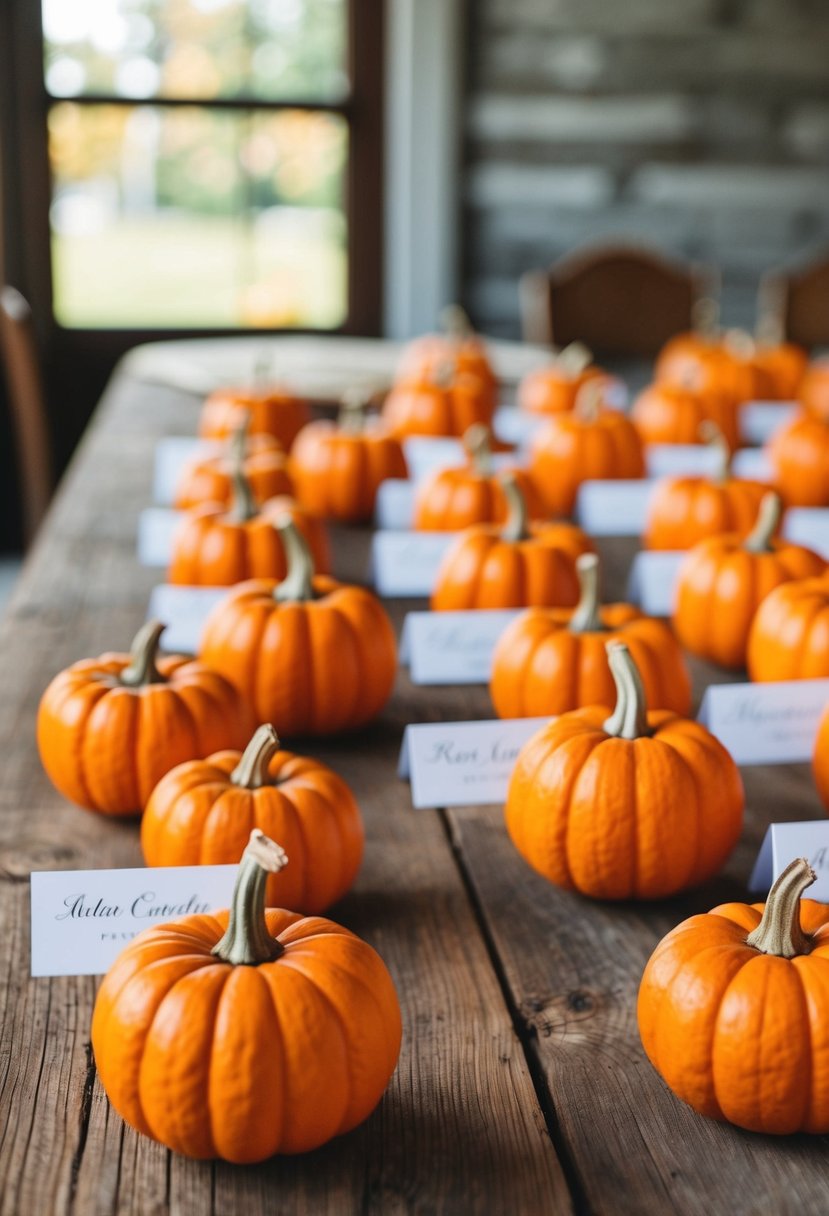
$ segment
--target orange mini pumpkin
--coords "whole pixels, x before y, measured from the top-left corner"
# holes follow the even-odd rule
[[[174,533],[168,576],[168,583],[185,585],[229,586],[250,578],[284,578],[287,567],[282,539],[273,524],[287,513],[311,546],[316,569],[322,573],[330,570],[331,557],[329,539],[324,523],[288,498],[275,498],[258,507],[246,478],[237,467],[234,473],[234,499],[229,509],[217,503],[206,503],[186,513]]]
[[[781,503],[778,495],[770,491],[762,501],[755,528],[745,541],[731,533],[701,541],[685,555],[678,571],[675,592],[674,626],[680,641],[691,653],[729,668],[743,668],[746,662],[749,631],[758,608],[774,588],[788,581],[820,575],[827,565],[819,555],[804,547],[772,538],[780,520]]]
[[[394,985],[382,960],[369,945],[333,921],[265,906],[266,880],[288,862],[283,850],[256,829],[240,863],[230,911],[193,915],[143,931],[119,956],[98,990],[90,1034],[98,1075],[114,1109],[129,1125],[174,1151],[196,1159],[220,1157],[235,1163],[255,1163],[277,1153],[303,1153],[360,1124],[377,1105],[396,1066],[401,1040],[400,1011]]]
[[[476,334],[464,309],[458,305],[450,305],[442,311],[440,319],[444,333],[424,335],[407,344],[402,354],[396,377],[398,381],[430,379],[448,362],[454,365],[458,373],[475,377],[490,386],[491,391],[497,391],[497,378],[488,355],[485,342]]]
[[[823,577],[786,582],[771,592],[758,609],[751,626],[748,642],[747,665],[750,678],[755,681],[780,681],[802,679],[829,678],[829,579]]]
[[[798,387],[797,392],[791,395],[797,397],[807,412],[829,423],[829,360],[824,359],[816,361],[808,366]]]
[[[395,635],[390,620],[377,597],[364,588],[341,584],[326,576],[315,576],[310,549],[290,519],[285,518],[278,524],[289,562],[285,580],[257,579],[237,585],[212,611],[205,625],[201,645],[201,659],[236,685],[261,721],[271,721],[281,735],[324,735],[364,725],[382,709],[392,692],[397,664]]]
[[[286,451],[290,449],[298,433],[311,419],[310,403],[287,390],[275,388],[259,388],[249,389],[225,388],[212,393],[204,403],[199,422],[199,436],[209,439],[229,439],[247,417],[250,435],[266,434],[273,436]]]
[[[247,418],[231,439],[228,452],[194,459],[186,464],[180,476],[175,490],[174,505],[178,510],[187,510],[209,502],[231,507],[234,499],[234,471],[240,468],[256,503],[262,505],[265,501],[278,496],[293,496],[294,488],[286,456],[279,444],[270,435],[247,436]]]
[[[714,424],[732,452],[739,446],[738,406],[734,398],[714,390],[702,393],[690,388],[667,383],[654,383],[646,388],[636,397],[630,415],[644,444],[694,444],[704,442],[705,423]]]
[[[676,551],[689,549],[702,540],[726,532],[746,538],[755,525],[761,501],[769,491],[769,486],[760,482],[736,478],[731,475],[731,459],[728,445],[715,425],[707,422],[703,428],[703,434],[709,444],[718,450],[719,468],[711,477],[693,476],[660,479],[649,500],[643,544],[646,549]]]
[[[549,512],[554,515],[571,515],[579,488],[584,481],[592,479],[636,479],[645,476],[645,466],[641,440],[633,422],[619,411],[601,408],[595,382],[589,382],[581,391],[572,413],[552,416],[531,442],[530,471]]]
[[[813,753],[812,766],[814,778],[819,795],[825,807],[829,808],[829,706],[821,716],[816,735]]]
[[[268,878],[265,898],[270,906],[285,906],[309,914],[319,913],[344,896],[353,885],[363,854],[363,829],[359,809],[346,783],[325,764],[280,750],[279,738],[270,724],[258,727],[244,753],[229,750],[177,766],[153,790],[141,821],[141,847],[147,866],[184,866],[234,863],[241,854],[254,827],[279,838],[292,860],[290,867]]]
[[[752,400],[768,400],[777,394],[772,374],[757,356],[757,346],[751,335],[744,330],[730,330],[718,337],[698,342],[696,346],[668,348],[658,357],[655,367],[655,380],[683,386],[691,385],[700,393],[719,392],[738,403]]]
[[[507,517],[508,505],[500,480],[494,473],[489,430],[481,424],[475,424],[464,434],[463,443],[469,458],[467,466],[437,470],[423,479],[416,492],[413,525],[417,531],[458,531],[478,523],[504,523]],[[546,513],[542,500],[528,474],[516,468],[510,471],[523,495],[530,518],[543,518]]]
[[[578,581],[574,563],[580,553],[592,551],[592,544],[580,529],[564,523],[529,523],[525,501],[515,480],[510,474],[501,474],[501,481],[509,506],[506,524],[501,529],[496,525],[475,525],[460,533],[444,555],[436,578],[430,605],[435,611],[524,607],[534,604],[572,606],[578,601]]]
[[[799,414],[775,433],[768,442],[767,449],[775,476],[775,482],[788,506],[829,506],[829,422],[806,412]]]
[[[503,633],[494,648],[490,691],[496,712],[500,718],[536,717],[561,714],[583,706],[613,703],[615,687],[605,649],[610,641],[625,641],[638,668],[649,706],[687,715],[691,707],[691,683],[682,652],[666,622],[645,616],[631,603],[600,604],[598,592],[599,558],[594,554],[582,554],[576,561],[581,596],[575,610],[535,607],[526,609]]]
[[[520,409],[532,413],[545,415],[569,412],[573,409],[579,394],[586,383],[596,381],[603,393],[609,384],[609,376],[605,371],[592,363],[592,354],[584,345],[573,342],[558,353],[551,363],[527,373],[518,385],[517,402]]]
[[[782,1135],[800,1132],[829,1133],[829,906],[800,897],[816,877],[806,860],[791,861],[774,883],[765,904],[728,903],[684,921],[661,940],[645,968],[637,1000],[639,1029],[646,1055],[671,1090],[700,1115],[731,1122],[750,1131]]]
[[[542,728],[521,748],[509,786],[506,807],[507,830],[518,851],[535,870],[557,885],[601,899],[659,899],[699,883],[716,873],[740,838],[744,797],[739,771],[727,751],[701,724],[665,710],[647,712],[641,677],[626,645],[615,641],[608,646],[608,659],[616,687],[616,707],[592,706],[565,713]]]
[[[235,689],[222,675],[179,654],[156,659],[163,624],[151,620],[136,634],[130,654],[110,653],[73,664],[54,678],[41,698],[37,719],[37,742],[44,769],[59,792],[78,805],[109,815],[129,815],[141,812],[157,782],[172,768],[185,761],[203,757],[223,748],[243,746],[253,727],[252,716]]]
[[[344,400],[336,424],[326,420],[312,422],[302,430],[292,449],[291,466],[300,504],[322,517],[353,522],[364,522],[372,519],[378,487],[388,478],[407,479],[408,471],[400,442],[379,424],[368,425],[366,418],[364,396],[353,395]]]
[[[430,376],[398,382],[386,397],[382,411],[382,418],[390,433],[401,439],[411,436],[449,436],[462,437],[469,427],[477,422],[490,426],[497,402],[497,395],[491,385],[475,376],[457,372],[453,364],[445,363]]]

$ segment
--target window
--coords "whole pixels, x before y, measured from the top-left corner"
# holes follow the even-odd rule
[[[181,330],[267,327],[372,331],[379,323],[380,239],[380,0],[71,0],[41,0],[51,193],[49,210],[52,298],[55,319],[64,329]]]

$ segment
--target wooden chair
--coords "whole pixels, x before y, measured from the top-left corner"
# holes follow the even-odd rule
[[[522,277],[519,288],[523,338],[530,343],[564,346],[573,341],[583,342],[599,356],[654,356],[671,336],[692,327],[692,311],[697,300],[712,290],[716,277],[709,271],[669,259],[647,249],[619,244],[583,249],[561,259],[546,271],[530,271]]]
[[[829,252],[791,271],[778,270],[769,273],[762,278],[758,299],[758,329],[780,340],[787,339],[809,349],[829,345]]]
[[[0,358],[5,372],[13,431],[15,436],[21,493],[24,544],[29,545],[47,509],[53,489],[53,465],[43,385],[37,354],[31,311],[24,297],[14,287],[6,286],[0,290]]]

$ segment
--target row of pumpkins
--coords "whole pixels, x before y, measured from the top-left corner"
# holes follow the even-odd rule
[[[600,605],[598,560],[588,537],[572,524],[531,517],[571,509],[576,475],[594,477],[608,454],[635,453],[641,475],[641,440],[625,416],[605,408],[592,383],[606,379],[576,351],[564,352],[549,371],[549,383],[568,385],[568,409],[553,414],[537,450],[564,453],[524,484],[519,470],[492,478],[486,450],[497,382],[475,336],[457,333],[416,343],[405,355],[402,383],[388,395],[379,429],[366,426],[361,404],[350,402],[339,424],[306,421],[304,402],[279,394],[219,394],[204,405],[201,434],[230,441],[228,455],[207,458],[186,470],[178,502],[190,508],[178,533],[169,576],[176,582],[234,584],[209,616],[197,661],[157,654],[163,626],[151,621],[137,635],[131,653],[81,661],[57,676],[42,697],[37,727],[40,755],[52,782],[71,801],[109,815],[142,813],[141,842],[149,866],[240,862],[231,909],[148,930],[122,953],[100,987],[91,1030],[98,1071],[113,1105],[130,1124],[180,1153],[245,1162],[312,1148],[360,1123],[379,1101],[396,1063],[401,1035],[399,1003],[386,967],[368,944],[318,914],[348,891],[360,866],[364,834],[357,804],[343,780],[323,764],[282,751],[278,735],[322,735],[362,725],[382,710],[397,671],[394,631],[374,594],[317,572],[329,560],[322,517],[367,518],[381,479],[406,474],[398,439],[412,433],[466,434],[471,466],[455,479],[472,489],[475,517],[448,550],[433,597],[434,608],[526,607],[497,645],[491,692],[498,713],[557,715],[521,750],[505,806],[508,831],[520,854],[551,882],[599,898],[659,898],[700,882],[718,871],[741,833],[744,789],[732,758],[707,730],[690,718],[690,681],[672,628],[627,605]],[[815,1090],[808,1104],[789,1099],[790,1051],[763,1058],[783,1097],[761,1103],[740,1077],[754,1028],[731,1024],[731,1055],[715,1070],[710,1029],[745,971],[757,1019],[781,986],[818,974],[808,1015],[818,1026],[826,1005],[819,988],[825,910],[803,904],[807,944],[800,934],[800,896],[811,879],[802,866],[772,890],[764,913],[739,904],[687,922],[661,943],[644,976],[639,1017],[646,1051],[673,1089],[697,1110],[763,1131],[829,1130],[829,1098]],[[745,663],[749,623],[786,591],[803,622],[829,610],[829,583],[819,556],[774,538],[782,502],[764,489],[750,501],[729,477],[684,488],[688,552],[674,625],[685,647],[736,667]],[[713,943],[724,956],[702,999],[684,1000],[686,977]],[[803,660],[805,650],[770,614],[765,626],[778,645],[778,662]],[[428,528],[456,510],[457,485],[449,484],[445,508],[435,488],[422,500]],[[820,789],[829,796],[828,748],[815,761]],[[713,492],[722,506],[712,514],[695,506]],[[616,464],[603,475],[630,476]],[[720,534],[736,517],[739,531]]]

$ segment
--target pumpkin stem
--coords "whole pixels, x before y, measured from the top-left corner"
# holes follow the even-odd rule
[[[691,314],[693,331],[702,337],[710,339],[714,338],[718,332],[720,309],[719,301],[712,295],[703,295],[693,302]]]
[[[456,303],[447,306],[441,310],[440,317],[441,326],[448,337],[459,341],[471,337],[474,331],[469,317],[465,309]]]
[[[748,552],[755,553],[766,553],[773,551],[772,538],[780,522],[782,511],[782,501],[779,495],[773,491],[769,491],[761,500],[756,521],[753,529],[744,542],[743,548]]]
[[[122,686],[134,688],[146,685],[167,682],[156,666],[156,659],[160,638],[166,626],[160,620],[150,620],[141,627],[135,636],[130,648],[130,663],[120,671],[119,682]]]
[[[734,328],[727,331],[724,338],[724,343],[728,353],[739,359],[747,360],[753,357],[756,351],[756,344],[752,335],[746,330]]]
[[[577,393],[573,408],[573,412],[580,421],[589,424],[594,423],[598,417],[604,392],[601,380],[597,378],[591,378],[583,384]]]
[[[792,860],[777,878],[768,895],[760,923],[746,939],[747,944],[764,953],[786,958],[790,958],[809,953],[811,946],[810,938],[802,931],[800,920],[800,900],[803,893],[816,879],[816,874],[805,858]]]
[[[274,599],[278,602],[304,602],[314,599],[313,585],[314,563],[310,549],[304,537],[289,515],[282,515],[275,521],[275,526],[280,535],[284,547],[287,565],[287,576],[278,584],[273,593]]]
[[[712,480],[718,483],[723,483],[729,480],[731,472],[731,452],[727,441],[720,428],[712,420],[705,420],[699,424],[698,432],[699,436],[709,448],[713,449],[717,454],[718,459],[716,468],[712,476]]]
[[[365,429],[367,406],[371,395],[359,388],[348,389],[342,396],[337,417],[337,427],[342,433],[352,435],[360,435]]]
[[[284,953],[284,946],[268,933],[265,915],[265,898],[268,873],[278,873],[287,864],[288,859],[283,849],[256,827],[252,832],[238,869],[230,910],[227,930],[211,953],[222,961],[235,965],[255,966],[276,959]]]
[[[237,765],[230,774],[230,782],[237,787],[253,790],[272,784],[269,774],[269,766],[273,756],[280,750],[280,741],[274,727],[270,724],[263,724],[258,727],[248,744]]]
[[[785,340],[785,317],[787,298],[787,287],[784,279],[766,277],[761,282],[758,294],[758,318],[755,333],[755,340],[758,345],[771,346],[783,344]]]
[[[612,715],[603,724],[602,728],[608,735],[627,740],[633,740],[652,734],[648,725],[646,698],[641,676],[627,645],[621,642],[607,642],[606,649],[610,669],[616,687],[617,701]]]
[[[246,410],[247,420],[233,433],[231,454],[232,468],[231,473],[233,488],[233,496],[228,518],[235,522],[244,523],[259,515],[258,505],[249,481],[244,472],[245,451],[249,414]]]
[[[257,353],[254,364],[253,373],[253,388],[256,393],[264,394],[267,390],[272,378],[272,360],[271,353],[265,348],[261,348]]]
[[[586,345],[578,341],[573,341],[565,346],[557,355],[555,361],[567,378],[575,379],[591,365],[593,354]]]
[[[490,478],[493,473],[493,468],[489,429],[483,423],[474,423],[466,431],[463,436],[463,446],[472,464],[475,473],[482,478]]]
[[[517,543],[528,539],[530,535],[528,524],[528,512],[525,498],[513,473],[509,472],[502,472],[498,478],[507,503],[507,518],[501,533],[501,540],[510,543]]]
[[[434,370],[431,377],[432,383],[438,387],[445,390],[451,387],[456,369],[456,365],[452,359],[443,359]]]
[[[574,633],[601,632],[605,630],[600,614],[599,583],[599,559],[596,554],[586,553],[578,556],[575,563],[580,589],[580,598],[570,618],[568,625],[569,631]]]

